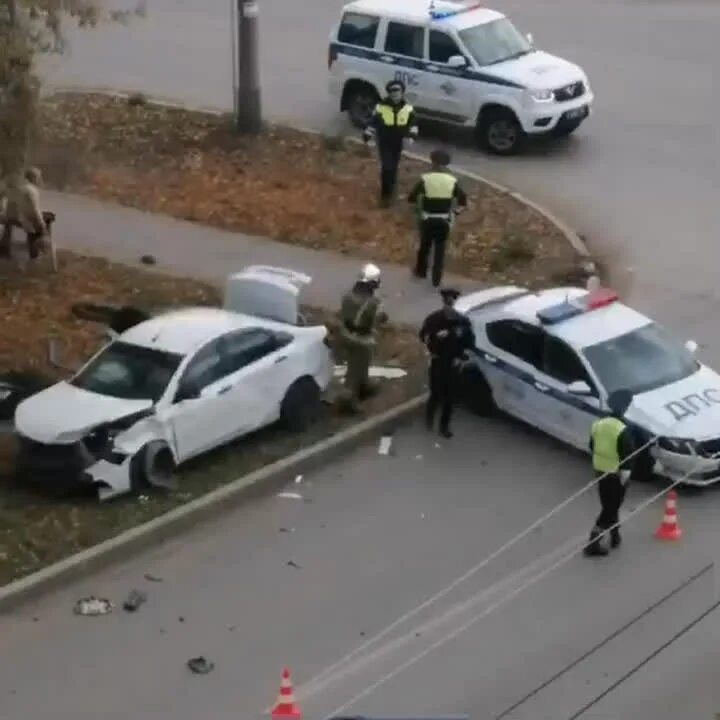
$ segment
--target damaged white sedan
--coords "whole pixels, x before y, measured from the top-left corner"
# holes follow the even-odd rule
[[[29,481],[70,489],[86,486],[95,487],[101,500],[153,486],[167,486],[178,464],[278,420],[293,430],[304,430],[319,414],[322,392],[327,389],[334,372],[325,326],[305,326],[299,312],[298,290],[311,278],[279,267],[253,266],[228,278],[224,308],[184,308],[149,318],[115,337],[69,380],[61,382],[23,401],[16,409],[15,427],[20,439],[20,472]]]

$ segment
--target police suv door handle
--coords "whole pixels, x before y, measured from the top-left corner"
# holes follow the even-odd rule
[[[537,382],[534,383],[534,384],[536,388],[542,392],[545,392],[549,390],[549,387],[541,383]]]
[[[287,360],[288,356],[281,356],[274,361],[274,364],[277,364]]]
[[[427,71],[434,72],[439,72],[439,68],[435,66],[431,65],[427,65],[426,68]]]
[[[218,395],[222,395],[228,392],[232,389],[233,385],[227,385],[222,388],[218,391]]]

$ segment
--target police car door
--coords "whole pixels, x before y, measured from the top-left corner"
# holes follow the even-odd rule
[[[537,380],[536,376],[542,364],[544,331],[538,327],[518,320],[504,319],[488,323],[485,330],[489,343],[488,351],[483,355],[487,369],[488,381],[491,386],[495,403],[503,410],[549,433],[552,427],[549,423],[547,403],[548,399]]]
[[[587,450],[590,431],[593,421],[606,414],[602,412],[597,387],[579,356],[569,345],[559,338],[546,333],[543,351],[543,363],[536,376],[536,385],[544,395],[544,401],[552,434],[567,443],[582,450]],[[581,394],[570,391],[570,384],[580,382],[586,383],[589,391]]]
[[[464,123],[470,115],[474,88],[467,86],[475,81],[465,78],[465,68],[454,68],[447,64],[451,57],[465,57],[453,37],[444,31],[430,28],[428,44],[428,61],[425,67],[427,74],[425,81],[427,88],[427,106],[428,114],[437,119],[456,123]]]
[[[386,25],[383,49],[380,55],[380,59],[383,69],[383,85],[393,80],[399,80],[403,82],[406,88],[405,99],[420,112],[424,109],[426,89],[424,65],[426,34],[425,27],[402,22],[389,20]]]

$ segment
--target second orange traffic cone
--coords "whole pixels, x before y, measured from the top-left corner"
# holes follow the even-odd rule
[[[284,720],[289,719],[298,720],[302,717],[300,709],[296,704],[289,669],[285,668],[282,673],[281,684],[279,693],[276,704],[271,711],[271,716],[272,720]]]
[[[680,539],[682,535],[682,531],[678,524],[677,511],[676,507],[677,499],[677,493],[672,489],[668,494],[665,507],[664,517],[662,522],[655,532],[655,537],[662,540],[675,541]]]

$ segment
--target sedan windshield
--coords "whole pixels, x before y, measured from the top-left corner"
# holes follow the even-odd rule
[[[179,355],[117,341],[109,345],[70,382],[73,386],[95,393],[130,400],[150,400],[154,403],[160,399],[183,358]]]
[[[482,66],[491,65],[515,58],[530,53],[533,49],[528,41],[506,17],[490,22],[472,27],[459,31],[459,37],[478,64]]]
[[[693,356],[666,331],[657,324],[651,323],[638,329],[604,342],[583,348],[583,353],[608,393],[624,388],[635,394],[646,392],[681,380],[693,374],[699,369],[699,365]]]

